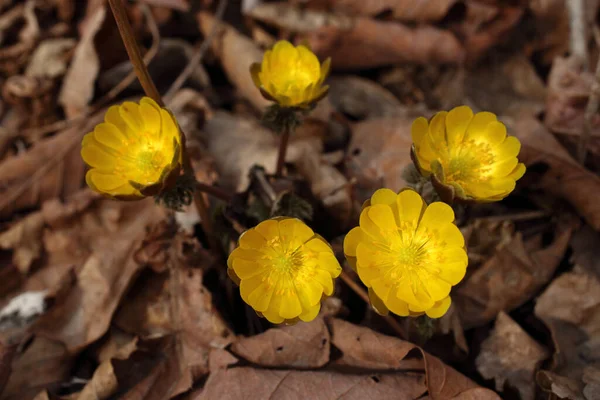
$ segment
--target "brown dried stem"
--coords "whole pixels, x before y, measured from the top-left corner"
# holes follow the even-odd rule
[[[279,177],[282,176],[285,163],[285,159],[291,131],[291,129],[288,125],[283,131],[281,135],[279,149],[278,153],[278,157],[275,175]]]

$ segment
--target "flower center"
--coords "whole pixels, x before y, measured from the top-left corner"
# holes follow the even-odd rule
[[[494,155],[489,144],[468,140],[457,146],[449,149],[445,152],[442,152],[441,162],[447,182],[455,182],[461,186],[465,183],[471,183],[484,182],[489,180],[492,172],[492,165],[494,161]]]

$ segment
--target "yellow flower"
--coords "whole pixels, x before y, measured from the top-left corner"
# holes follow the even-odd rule
[[[123,200],[134,200],[160,193],[163,189],[172,185],[179,174],[182,160],[181,137],[177,122],[169,111],[161,107],[149,97],[143,97],[139,104],[132,102],[126,102],[118,106],[111,106],[106,113],[104,122],[97,125],[92,132],[85,135],[82,141],[81,157],[91,168],[86,175],[87,185],[95,191],[110,197]]]
[[[470,107],[462,106],[447,112],[438,112],[429,123],[424,117],[417,118],[412,124],[413,159],[421,173],[427,176],[431,175],[433,183],[444,201],[451,202],[454,198],[465,201],[488,202],[501,200],[514,190],[516,182],[525,172],[524,164],[518,162],[517,156],[520,150],[520,142],[516,137],[508,136],[505,125],[498,121],[495,115],[489,112],[480,112],[474,115]]]
[[[451,304],[450,293],[451,287],[461,281],[465,274],[468,261],[463,236],[454,223],[454,213],[451,207],[444,203],[435,202],[427,206],[419,194],[412,190],[404,190],[398,194],[388,189],[378,189],[366,204],[360,215],[360,224],[349,232],[344,241],[344,252],[349,262],[355,269],[363,283],[368,287],[371,303],[374,309],[381,314],[386,314],[390,311],[401,316],[414,316],[426,313],[429,317],[438,318],[445,314]]]
[[[272,323],[292,323],[298,320],[311,321],[316,317],[320,309],[320,302],[323,295],[330,296],[334,289],[334,278],[340,274],[341,268],[329,244],[297,218],[281,217],[267,220],[246,231],[239,239],[239,246],[228,257],[228,274],[239,285],[242,299],[260,315],[265,317]]]
[[[251,74],[254,82],[266,99],[277,102],[282,107],[307,108],[325,96],[328,90],[328,86],[324,86],[323,83],[329,71],[331,59],[327,59],[321,66],[318,59],[312,51],[303,45],[295,47],[287,41],[278,41],[273,48],[265,53],[261,64],[256,63],[251,66]]]

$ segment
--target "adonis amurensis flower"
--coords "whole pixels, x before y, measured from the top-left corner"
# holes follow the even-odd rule
[[[505,125],[498,121],[495,115],[489,112],[481,112],[474,114],[468,106],[453,108],[450,112],[438,112],[429,123],[424,117],[417,118],[412,125],[412,137],[413,143],[412,156],[419,171],[426,176],[431,176],[433,183],[443,200],[450,202],[454,200],[470,202],[489,202],[501,200],[513,191],[517,180],[521,178],[525,172],[524,164],[518,162],[517,156],[520,150],[520,142],[516,137],[508,136]]]
[[[242,299],[260,315],[265,317],[272,323],[292,323],[298,320],[312,321],[318,314],[322,297],[332,295],[334,288],[334,279],[341,273],[341,267],[328,243],[297,218],[279,217],[264,221],[243,233],[239,240],[239,246],[228,257],[228,274],[239,285]]]
[[[263,57],[262,63],[256,63],[251,66],[251,73],[254,83],[266,99],[277,102],[280,107],[299,108],[308,108],[326,95],[329,87],[323,84],[330,67],[330,58],[321,65],[315,54],[304,45],[294,46],[289,41],[278,41],[271,50],[266,51]]]
[[[121,105],[110,107],[105,116],[104,122],[97,125],[92,132],[85,135],[82,142],[81,157],[91,168],[86,175],[87,185],[97,192],[113,198],[124,200],[134,200],[158,194],[174,184],[180,172],[182,160],[181,135],[177,122],[170,112],[148,97],[143,97],[139,104],[132,102],[125,102]]]
[[[444,203],[435,202],[427,206],[421,196],[412,190],[404,190],[398,194],[388,189],[379,189],[373,195],[361,212],[359,226],[352,229],[344,239],[344,252],[349,262],[355,269],[363,283],[367,286],[372,306],[379,314],[386,314],[390,311],[401,316],[416,316],[424,313],[433,318],[438,318],[445,314],[451,303],[450,295],[451,287],[463,280],[468,262],[463,235],[454,223],[454,213],[451,207]]]

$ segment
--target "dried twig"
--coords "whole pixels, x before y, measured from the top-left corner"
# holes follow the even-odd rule
[[[585,163],[587,152],[587,148],[593,127],[594,118],[598,115],[598,111],[600,104],[600,59],[596,66],[595,79],[592,84],[589,98],[584,115],[584,125],[579,139],[577,151],[577,158],[581,165]],[[594,35],[597,44],[600,44],[600,30],[595,25],[594,30]]]
[[[227,8],[228,0],[221,0],[217,8],[215,15],[215,21],[210,32],[202,43],[197,49],[191,58],[185,69],[180,74],[172,84],[164,97],[166,103],[169,103],[172,98],[175,94],[183,85],[200,63],[204,55],[209,48],[210,44],[217,33],[226,8]]]
[[[340,277],[346,284],[349,287],[364,301],[370,306],[370,300],[368,295],[365,290],[352,279],[346,272],[342,270]],[[404,339],[408,338],[407,332],[394,317],[390,315],[385,315],[387,316],[383,316],[384,319],[393,330],[397,333],[400,338]]]

